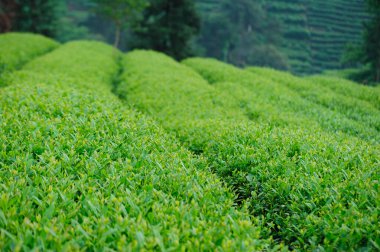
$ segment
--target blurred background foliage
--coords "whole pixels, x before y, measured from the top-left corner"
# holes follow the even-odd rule
[[[379,0],[353,0],[348,2],[343,0],[291,0],[115,0],[109,1],[95,0],[1,0],[0,5],[0,32],[23,31],[43,34],[63,42],[78,39],[95,39],[113,44],[123,50],[130,50],[136,48],[146,48],[164,52],[179,60],[195,55],[216,58],[243,67],[252,65],[271,67],[276,69],[287,70],[299,75],[307,75],[320,73],[335,74],[368,84],[380,82],[380,7]]]

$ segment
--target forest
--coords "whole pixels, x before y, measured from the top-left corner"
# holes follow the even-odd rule
[[[0,32],[15,31],[37,32],[63,42],[79,39],[93,39],[115,44],[122,50],[131,50],[135,48],[146,48],[164,52],[178,59],[193,56],[212,57],[241,67],[250,66],[262,66],[289,71],[298,75],[307,75],[324,73],[342,76],[367,84],[374,84],[380,81],[379,44],[379,4],[377,0],[353,0],[349,2],[341,0],[324,1],[324,0],[293,1],[281,0],[182,0],[178,1],[160,0],[120,1],[78,0],[3,0],[0,5]],[[112,12],[116,9],[120,9],[118,15]]]

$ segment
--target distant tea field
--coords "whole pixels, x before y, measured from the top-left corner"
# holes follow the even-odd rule
[[[189,58],[179,62],[164,54],[155,51],[139,50],[124,53],[104,43],[92,41],[75,41],[62,44],[42,36],[24,33],[0,34],[0,251],[299,251],[380,251],[380,88],[361,85],[335,77],[321,76],[300,77],[268,68],[250,67],[243,69],[210,58]]]

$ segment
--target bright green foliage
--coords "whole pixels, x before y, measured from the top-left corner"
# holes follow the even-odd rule
[[[51,50],[58,47],[58,43],[52,40],[40,35],[20,33],[9,33],[0,35],[0,72],[6,70],[11,70],[20,66],[33,58],[38,56]]]
[[[375,87],[371,86],[357,85],[357,83],[345,79],[334,77],[328,77],[317,75],[306,78],[313,82],[316,85],[324,86],[329,88],[336,93],[344,95],[365,101],[371,104],[376,108],[380,110],[380,93]]]
[[[56,50],[49,54],[32,61],[27,64],[22,68],[22,72],[26,71],[39,74],[48,79],[52,78],[57,80],[76,77],[79,77],[76,82],[80,81],[80,86],[90,89],[96,89],[99,93],[111,90],[112,86],[111,83],[117,70],[117,60],[121,53],[117,50],[110,47],[100,42],[81,41],[79,42],[71,42]],[[75,84],[74,80],[69,80],[69,85]],[[93,58],[97,60],[89,60]]]
[[[371,127],[365,128],[364,124],[347,117],[345,113],[333,110],[308,99],[285,85],[243,70],[212,60],[193,59],[185,61],[185,64],[192,67],[213,85],[204,87],[205,82],[187,68],[180,66],[167,57],[149,52],[139,52],[128,53],[124,61],[124,83],[118,88],[118,92],[125,97],[127,102],[157,118],[166,129],[176,134],[185,146],[206,160],[213,170],[229,185],[234,188],[237,195],[237,202],[248,201],[253,216],[261,216],[265,225],[269,228],[273,237],[295,249],[312,250],[340,250],[375,249],[379,247],[380,226],[378,220],[379,199],[380,145],[370,139],[372,132],[366,133]],[[200,96],[212,87],[215,92],[212,97]],[[229,96],[228,105],[212,102]],[[197,86],[198,92],[189,93],[189,84]],[[197,119],[198,115],[209,115],[210,118]],[[201,98],[208,106],[196,104]],[[360,132],[354,132],[356,126],[362,127]],[[165,89],[165,97],[162,97],[161,89]]]
[[[118,70],[117,58],[120,54],[111,47],[95,42],[74,42],[65,45],[53,52],[30,62],[23,70],[13,74],[10,85],[0,92],[0,250],[6,250],[111,250],[143,251],[150,250],[248,251],[261,250],[268,246],[268,242],[260,239],[260,230],[244,210],[238,211],[233,208],[233,196],[214,175],[210,174],[203,160],[193,158],[190,153],[179,146],[174,138],[166,134],[154,121],[127,108],[111,93],[111,82]]]
[[[126,94],[125,99],[134,104],[141,110],[146,110],[153,114],[157,114],[159,118],[168,115],[172,115],[176,117],[180,117],[185,120],[188,119],[218,119],[227,114],[227,119],[241,119],[245,116],[237,114],[233,107],[235,104],[235,100],[227,95],[223,96],[222,92],[218,91],[193,70],[177,62],[164,54],[151,51],[146,51],[138,50],[126,55],[123,66],[125,69],[125,77],[130,81],[127,83],[122,83],[117,90],[122,95]],[[147,64],[150,61],[150,66],[156,65],[156,68],[149,68],[150,74],[142,75],[136,74],[142,66]],[[174,94],[175,93],[176,97],[168,96],[173,99],[168,100],[165,94]],[[128,89],[133,89],[135,95],[128,95]],[[139,102],[140,97],[144,97],[144,102]],[[157,76],[160,76],[160,81],[157,80]],[[167,106],[170,101],[171,105]]]
[[[187,60],[183,63],[192,67],[208,80],[211,83],[218,85],[225,82],[233,83],[232,85],[243,86],[245,97],[241,102],[249,107],[254,117],[267,117],[271,114],[267,110],[275,111],[276,116],[292,122],[302,120],[312,124],[318,123],[324,129],[334,133],[339,131],[368,140],[380,141],[380,137],[376,129],[347,117],[325,106],[333,106],[333,104],[319,104],[307,99],[299,93],[290,89],[285,85],[280,82],[286,82],[290,85],[297,85],[292,81],[286,80],[290,78],[298,79],[288,74],[280,74],[279,78],[275,82],[270,78],[251,73],[211,59],[202,59],[200,58]],[[232,92],[239,92],[239,89],[232,88]],[[260,101],[261,105],[254,105]],[[336,100],[333,95],[330,99]],[[270,117],[270,121],[273,122],[273,117]],[[306,85],[298,83],[301,87]],[[277,72],[270,72],[270,75]],[[310,91],[314,88],[310,86]],[[307,88],[304,92],[309,92]],[[254,103],[250,107],[249,103]],[[292,114],[284,114],[284,112]],[[338,103],[341,101],[334,101]]]
[[[263,77],[267,77],[277,83],[283,84],[298,93],[303,98],[311,102],[327,108],[330,110],[335,112],[340,115],[343,115],[364,125],[370,127],[365,127],[365,131],[371,132],[371,128],[375,129],[373,138],[380,142],[380,138],[376,138],[375,136],[380,135],[380,110],[376,108],[380,107],[380,94],[372,93],[368,89],[366,94],[377,97],[377,104],[372,104],[366,101],[352,97],[351,95],[346,95],[338,94],[329,88],[322,85],[318,85],[318,82],[310,82],[287,73],[282,72],[270,69],[258,68],[249,68],[250,71]],[[360,87],[354,87],[360,90]],[[329,82],[335,82],[330,80]]]
[[[380,246],[379,208],[380,150],[379,124],[380,120],[380,89],[360,86],[345,80],[317,76],[304,79],[269,69],[253,68],[244,70],[210,59],[189,59],[180,64],[164,54],[148,51],[135,51],[124,56],[117,50],[101,43],[83,41],[70,43],[30,62],[33,57],[57,46],[45,50],[40,47],[20,56],[8,54],[13,69],[30,60],[20,71],[11,73],[7,79],[9,86],[1,89],[0,97],[0,250],[124,250],[131,251],[150,250],[249,251],[278,249],[364,251],[378,250]],[[116,91],[123,101],[149,116],[144,116],[121,102],[111,91]],[[13,46],[23,48],[20,43],[7,43],[11,52]],[[16,36],[18,42],[24,39]]]

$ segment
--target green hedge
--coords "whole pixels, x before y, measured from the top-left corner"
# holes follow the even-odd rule
[[[126,102],[157,118],[166,129],[176,134],[184,145],[206,160],[213,170],[223,180],[234,189],[238,196],[236,203],[248,202],[252,215],[261,217],[265,225],[272,232],[264,234],[274,237],[278,243],[282,242],[294,249],[315,250],[335,250],[375,249],[380,245],[378,240],[380,227],[378,220],[379,199],[378,194],[379,163],[380,149],[379,145],[344,132],[336,132],[318,124],[330,111],[324,107],[304,99],[296,93],[283,85],[215,61],[197,59],[185,61],[186,65],[191,66],[213,85],[204,88],[205,81],[197,77],[198,84],[187,81],[196,75],[185,66],[181,66],[169,58],[159,54],[138,51],[127,54],[124,61],[123,82],[118,89],[119,94],[126,98]],[[207,106],[197,105],[202,93],[211,87],[216,91],[212,97],[201,97]],[[232,97],[225,109],[223,104],[212,102],[228,95]],[[186,95],[189,85],[197,85],[199,92]],[[301,113],[306,105],[315,112],[310,116]],[[346,122],[355,123],[342,115],[342,122],[337,122],[332,128]],[[258,116],[246,113],[254,109],[263,112]],[[213,115],[199,120],[196,115]],[[335,122],[326,120],[325,125]],[[163,98],[161,89],[166,90]],[[282,109],[287,116],[280,114]],[[335,117],[340,114],[331,112]],[[236,118],[230,118],[236,112]],[[277,118],[273,123],[271,118]]]
[[[375,108],[371,103],[356,98],[349,95],[345,95],[338,93],[331,89],[322,85],[318,85],[316,81],[312,82],[292,75],[291,74],[278,71],[271,69],[250,67],[248,70],[256,74],[274,81],[274,82],[282,84],[296,92],[304,99],[311,102],[322,106],[330,110],[362,124],[356,127],[363,127],[363,132],[367,132],[370,138],[380,143],[380,112],[377,108],[380,104],[380,95],[377,93],[378,103]],[[376,94],[367,90],[368,95],[376,96]],[[356,84],[356,90],[360,90],[360,86]],[[334,82],[334,78],[326,82]]]
[[[376,121],[374,128],[365,124],[329,108],[326,102],[318,104],[311,100],[306,98],[305,95],[289,87],[294,85],[291,74],[279,73],[277,79],[274,79],[274,74],[279,72],[269,70],[267,75],[263,74],[259,75],[233,67],[227,64],[210,59],[195,58],[184,61],[184,64],[193,68],[203,76],[211,83],[229,82],[236,83],[245,87],[253,98],[259,95],[264,102],[276,108],[280,114],[284,111],[294,113],[293,118],[299,118],[308,119],[310,122],[319,124],[324,129],[332,133],[341,132],[370,141],[380,141],[380,137],[376,128]],[[307,83],[299,84],[304,87],[306,93],[313,92],[308,90]],[[336,103],[341,103],[335,98],[330,96],[330,100],[334,99]],[[282,83],[288,83],[288,86]]]
[[[151,51],[135,51],[132,53],[128,54],[123,62],[124,74],[124,78],[118,88],[118,94],[130,103],[135,105],[140,110],[149,112],[159,119],[169,116],[177,118],[182,118],[184,122],[187,120],[219,119],[244,120],[245,116],[241,113],[236,105],[236,100],[228,94],[223,91],[219,91],[210,85],[198,74],[189,68],[180,64],[169,57],[163,54]],[[146,68],[156,64],[158,68],[149,68],[149,74],[138,74],[148,61],[150,65],[146,66]],[[173,127],[178,128],[178,124],[173,122]],[[128,95],[131,88],[133,91],[133,95]],[[126,78],[128,82],[122,83]],[[129,60],[134,63],[129,65]],[[170,124],[171,120],[164,123]]]
[[[260,229],[255,219],[251,219],[244,209],[238,211],[234,209],[233,195],[216,176],[212,175],[202,159],[196,159],[187,151],[180,147],[174,138],[164,132],[154,121],[124,106],[111,92],[111,82],[118,70],[117,58],[119,54],[111,47],[96,42],[74,42],[65,45],[51,53],[29,63],[24,69],[13,74],[8,87],[4,88],[0,94],[0,193],[0,250],[134,250],[155,250],[244,251],[263,250],[269,246],[269,241],[260,239]]]
[[[0,35],[0,65],[2,70],[7,69],[13,69],[20,66],[35,57],[45,53],[55,48],[60,44],[46,37],[40,35],[24,33],[7,33]]]
[[[314,85],[317,85],[330,88],[332,90],[337,93],[358,99],[370,103],[374,107],[380,110],[380,92],[376,90],[376,88],[368,86],[360,85],[351,81],[342,78],[334,77],[312,76],[307,78],[307,79],[312,81]]]

